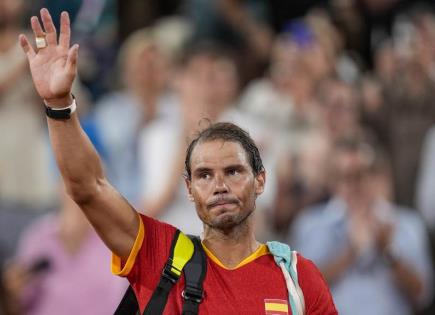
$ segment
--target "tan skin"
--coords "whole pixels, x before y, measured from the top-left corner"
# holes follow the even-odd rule
[[[94,148],[80,126],[77,115],[73,114],[69,120],[59,120],[47,119],[52,147],[68,194],[77,203],[108,247],[122,258],[127,258],[132,247],[139,227],[139,219],[136,212],[131,206],[110,184],[105,177],[100,160]],[[42,8],[41,16],[46,35],[46,39],[48,46],[37,51],[32,47],[29,41],[24,35],[20,35],[20,43],[28,59],[34,84],[39,95],[50,107],[65,107],[71,103],[71,88],[76,75],[78,51],[78,45],[70,46],[70,22],[67,12],[62,12],[59,41],[57,39],[56,31],[48,10]],[[31,25],[35,36],[43,36],[43,29],[37,17],[31,17]]]
[[[68,194],[79,206],[109,249],[126,261],[133,245],[139,228],[139,217],[134,209],[110,184],[106,178],[98,155],[80,125],[77,115],[74,112],[69,120],[47,119],[51,144]],[[47,47],[37,50],[31,44],[25,35],[20,35],[19,40],[22,47],[27,56],[34,84],[39,95],[50,106],[56,108],[65,107],[72,103],[71,90],[77,71],[78,45],[70,46],[70,23],[68,14],[64,11],[61,16],[59,41],[57,41],[57,33],[48,10],[41,9],[41,18],[46,35]],[[248,218],[241,229],[237,226],[223,230],[205,228],[205,243],[222,262],[232,266],[253,252],[258,246],[252,232],[252,219]],[[197,186],[198,182],[195,178],[188,182],[189,191],[201,213],[204,208],[198,205],[209,198],[211,187],[206,191]],[[250,168],[242,173],[251,179],[245,188],[255,195],[261,193],[264,185],[264,172],[255,177]],[[231,183],[230,190],[241,202],[238,207],[220,208],[230,216],[247,210],[247,200],[244,194],[239,193]],[[209,165],[217,179],[216,184],[222,183],[225,173],[216,160]],[[37,17],[31,17],[31,25],[35,36],[43,36],[44,31]],[[192,165],[196,167],[198,161],[209,161],[206,154],[203,159],[199,144],[194,153]],[[239,154],[235,161],[245,168],[249,166]],[[209,218],[222,218],[213,211]],[[238,235],[237,239],[232,239],[231,235]],[[220,151],[212,153],[219,155]]]
[[[255,198],[264,191],[265,179],[264,170],[255,176],[253,172],[244,149],[239,143],[220,140],[215,140],[196,144],[190,160],[191,172],[191,179],[186,181],[190,200],[194,201],[198,215],[204,224],[204,243],[226,267],[232,268],[255,251],[260,243],[255,239],[252,213],[255,209]]]

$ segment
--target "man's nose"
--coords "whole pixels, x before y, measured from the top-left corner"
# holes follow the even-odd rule
[[[215,185],[214,194],[228,193],[228,187],[225,181],[225,180],[224,176],[220,175],[217,175],[215,181]]]

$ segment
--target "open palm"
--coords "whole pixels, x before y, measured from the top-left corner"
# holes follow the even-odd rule
[[[45,31],[44,33],[38,18],[35,16],[31,18],[31,25],[35,37],[45,37],[47,46],[38,50],[34,49],[25,35],[20,35],[20,43],[28,59],[33,80],[36,89],[41,98],[47,101],[64,98],[69,96],[76,73],[76,67],[78,51],[78,44],[70,47],[70,24],[69,17],[67,12],[63,12],[61,16],[61,20],[59,42],[57,40],[57,33],[49,13],[47,9],[41,9],[41,17]]]

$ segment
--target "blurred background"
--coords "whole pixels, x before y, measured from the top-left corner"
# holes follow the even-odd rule
[[[73,202],[65,194],[50,149],[42,103],[33,89],[25,57],[17,43],[18,33],[29,33],[29,18],[47,6],[57,25],[61,11],[68,11],[72,19],[73,42],[80,44],[78,75],[74,88],[82,124],[102,158],[110,181],[139,211],[175,225],[186,233],[201,234],[202,227],[183,185],[183,165],[186,146],[193,135],[212,121],[231,121],[246,129],[259,145],[267,173],[266,191],[257,201],[256,226],[260,240],[282,240],[317,264],[331,288],[339,313],[345,315],[434,314],[435,182],[435,7],[434,1],[379,0],[58,0],[0,0],[0,263],[1,269],[0,314],[112,314],[128,283],[110,275],[110,255]]]

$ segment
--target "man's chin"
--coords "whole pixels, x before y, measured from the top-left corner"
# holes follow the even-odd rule
[[[227,231],[231,230],[244,223],[253,211],[247,213],[243,213],[240,209],[233,209],[225,207],[217,207],[207,211],[207,216],[201,216],[201,212],[198,212],[200,218],[203,223],[213,229]]]
[[[242,225],[246,223],[246,219],[250,217],[251,212],[245,214],[226,212],[219,215],[213,218],[207,222],[204,221],[205,224],[214,229],[220,230],[225,232],[229,232]]]
[[[240,223],[239,220],[237,220],[235,216],[227,213],[225,213],[212,220],[209,225],[213,228],[221,230],[227,230],[231,229],[235,227]]]

